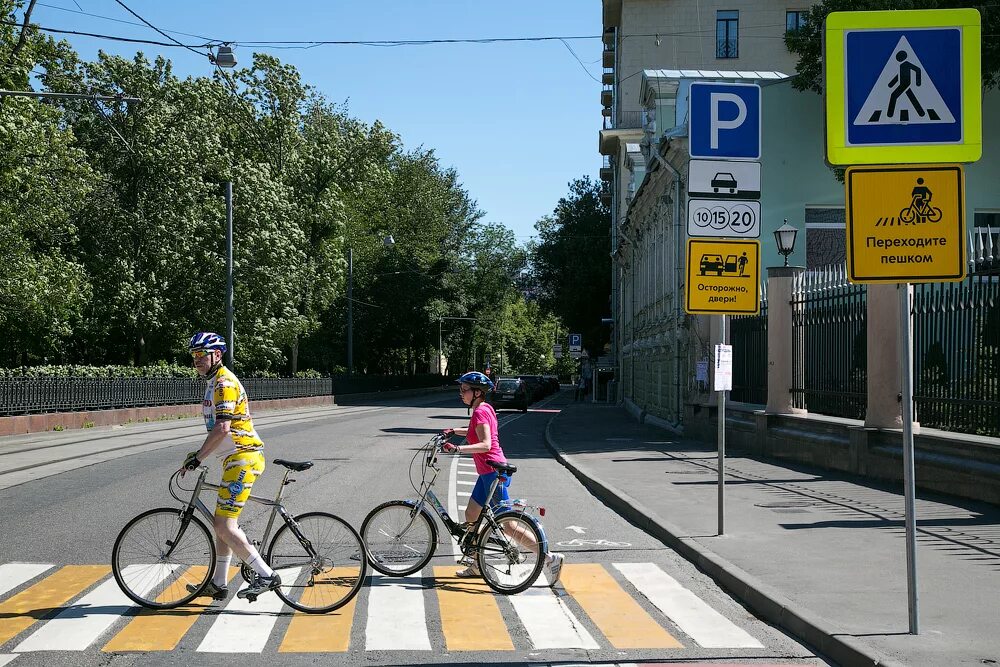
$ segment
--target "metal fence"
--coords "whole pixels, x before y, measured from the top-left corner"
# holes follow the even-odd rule
[[[865,285],[853,285],[848,282],[844,264],[805,272],[793,284],[792,313],[792,344],[797,352],[793,356],[793,404],[815,413],[863,420],[866,408],[867,340],[866,291]]]
[[[0,416],[53,412],[116,409],[197,403],[203,400],[206,385],[204,380],[190,378],[101,378],[81,377],[25,378],[0,378]],[[290,398],[332,394],[333,380],[329,378],[308,379],[304,378],[247,378],[242,380],[251,400]]]
[[[767,403],[767,309],[766,292],[762,289],[763,297],[759,314],[754,316],[732,316],[730,328],[730,340],[733,347],[733,387],[729,397],[734,401],[763,405]]]
[[[953,431],[985,435],[1000,436],[1000,291],[1000,277],[993,275],[974,275],[962,283],[926,284],[915,285],[913,301],[914,331],[914,400],[917,420],[924,426]]]

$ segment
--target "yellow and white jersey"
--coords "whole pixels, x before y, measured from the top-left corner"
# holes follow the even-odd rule
[[[231,422],[230,435],[234,444],[232,448],[222,451],[219,455],[226,455],[237,452],[257,452],[262,450],[264,444],[255,430],[250,413],[248,396],[239,379],[227,367],[221,366],[215,375],[209,379],[203,403],[203,414],[208,432],[213,429],[217,421],[226,420]]]

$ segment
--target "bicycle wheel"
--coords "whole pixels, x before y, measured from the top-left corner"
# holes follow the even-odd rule
[[[359,592],[367,573],[367,563],[364,546],[358,532],[340,517],[324,512],[310,512],[295,517],[296,530],[286,523],[278,530],[271,543],[267,559],[271,567],[281,575],[282,585],[275,592],[292,608],[309,613],[323,613],[335,610],[346,604]],[[310,545],[315,555],[310,554],[304,543]]]
[[[169,609],[188,603],[198,595],[211,578],[216,558],[215,543],[207,527],[198,517],[192,516],[184,522],[182,510],[174,508],[157,508],[140,514],[125,525],[114,543],[112,555],[112,570],[116,581],[125,595],[138,604],[153,609]]]
[[[541,573],[547,548],[544,536],[535,521],[520,511],[509,511],[496,515],[493,523],[487,523],[481,533],[478,550],[478,562],[481,574],[491,589],[502,594],[516,594],[530,587]]]
[[[916,216],[912,206],[906,208],[901,210],[899,216],[901,222],[909,224],[909,223],[913,222]]]
[[[405,576],[421,570],[430,560],[437,546],[437,529],[430,516],[408,501],[389,501],[375,508],[364,519],[361,530],[364,541],[368,548],[371,564],[378,572],[391,576]]]
[[[942,218],[942,213],[941,209],[934,207],[928,207],[929,209],[927,217],[930,222],[934,223],[939,222]]]

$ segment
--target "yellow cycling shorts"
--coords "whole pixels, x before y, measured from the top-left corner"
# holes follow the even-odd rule
[[[215,514],[222,517],[234,518],[238,517],[250,495],[253,483],[263,472],[265,468],[265,460],[262,452],[237,452],[226,457],[223,461],[223,473],[218,496]]]

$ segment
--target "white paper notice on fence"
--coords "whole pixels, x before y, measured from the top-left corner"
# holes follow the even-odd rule
[[[707,383],[709,378],[708,373],[709,363],[706,359],[705,361],[696,361],[696,381],[701,382]]]
[[[715,364],[714,387],[715,391],[732,391],[732,345],[719,344],[715,346]]]

